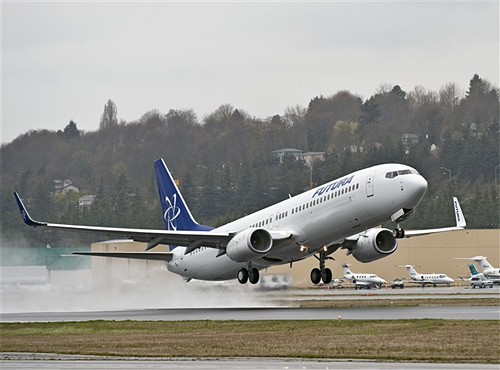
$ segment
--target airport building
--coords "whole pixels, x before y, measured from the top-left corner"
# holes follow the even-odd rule
[[[479,255],[486,256],[491,264],[495,267],[500,266],[500,229],[466,229],[464,230],[403,239],[399,239],[398,251],[387,257],[370,263],[360,263],[351,256],[346,256],[346,251],[340,249],[331,255],[336,261],[327,261],[327,265],[332,271],[335,278],[343,275],[341,265],[345,263],[349,264],[352,271],[359,273],[373,273],[383,278],[388,282],[397,277],[408,278],[406,269],[398,266],[413,264],[419,273],[443,273],[453,278],[457,285],[467,283],[458,279],[459,276],[468,276],[470,272],[466,265],[472,261],[457,258],[466,258]],[[109,258],[93,257],[91,261],[92,275],[92,280],[97,283],[105,281],[109,284],[116,279],[123,281],[128,279],[149,281],[147,279],[180,279],[180,277],[167,271],[164,262]],[[312,286],[309,276],[311,269],[318,266],[318,261],[314,258],[309,258],[295,263],[272,267],[260,272],[264,280],[266,275],[285,275],[290,277],[294,287],[308,287]],[[92,251],[125,251],[129,252],[138,251],[144,251],[145,244],[124,240],[117,240],[92,244]],[[168,251],[168,246],[157,246],[154,251]]]

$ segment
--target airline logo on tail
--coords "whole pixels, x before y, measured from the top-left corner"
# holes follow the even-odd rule
[[[469,267],[471,274],[471,275],[475,276],[473,275],[478,275],[479,273],[473,264],[468,264],[467,266]]]
[[[168,207],[165,210],[163,217],[167,226],[167,229],[170,230],[176,231],[177,229],[177,223],[176,219],[180,216],[181,212],[181,210],[177,205],[177,194],[173,194],[172,197],[172,202],[167,195],[166,197],[165,195],[165,202]]]
[[[460,205],[457,198],[455,197],[453,197],[454,209],[457,227],[460,227],[465,228],[466,226],[466,222],[464,218],[463,213],[461,209]]]

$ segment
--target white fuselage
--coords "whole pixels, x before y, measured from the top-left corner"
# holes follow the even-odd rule
[[[355,273],[349,272],[344,274],[344,278],[351,281],[358,286],[369,287],[379,287],[384,284],[386,284],[386,281],[374,274],[369,274]]]
[[[492,281],[496,284],[500,284],[500,270],[492,268],[492,269],[485,270],[483,273],[484,277]]]
[[[473,257],[473,260],[475,260],[481,268],[483,270],[483,274],[486,278],[491,280],[495,283],[500,283],[500,269],[496,268],[495,268],[487,261],[486,257],[478,256],[477,257]]]
[[[325,245],[342,242],[347,238],[388,221],[398,211],[403,209],[409,211],[418,205],[424,195],[427,185],[426,180],[410,167],[399,164],[385,164],[361,170],[340,178],[217,228],[212,232],[239,232],[248,228],[265,229],[272,233],[293,234],[293,238],[274,241],[271,250],[267,255],[252,262],[252,267],[262,269],[272,265],[283,264],[301,260],[317,252]],[[223,280],[235,278],[239,269],[248,267],[248,263],[233,262],[226,254],[216,257],[219,252],[216,248],[200,248],[186,255],[184,246],[173,249],[173,260],[167,263],[168,270],[188,278],[208,280]],[[391,178],[386,175],[394,171],[403,171],[404,174]]]
[[[421,274],[417,273],[415,274],[410,274],[410,277],[412,281],[423,285],[426,284],[430,284],[434,285],[441,284],[450,284],[454,282],[454,280],[446,275],[444,274]]]

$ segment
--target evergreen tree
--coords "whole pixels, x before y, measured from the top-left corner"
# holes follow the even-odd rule
[[[63,132],[63,136],[65,140],[72,140],[76,139],[80,137],[80,132],[77,127],[76,123],[72,120],[71,120],[67,126],[65,128]]]

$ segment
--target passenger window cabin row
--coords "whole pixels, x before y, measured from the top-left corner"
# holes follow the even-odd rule
[[[334,192],[328,194],[310,202],[304,204],[293,209],[292,210],[292,214],[297,213],[304,210],[329,200],[351,192],[355,190],[359,189],[359,183],[346,187],[338,190]]]
[[[291,213],[292,214],[298,213],[302,211],[329,200],[336,198],[340,196],[351,192],[355,190],[359,189],[359,183],[357,183],[328,194],[306,203],[298,207],[292,208]],[[250,226],[252,228],[260,228],[272,224],[272,217],[271,217]],[[288,210],[275,216],[276,221],[283,219],[288,217]]]

